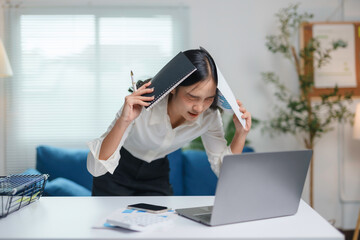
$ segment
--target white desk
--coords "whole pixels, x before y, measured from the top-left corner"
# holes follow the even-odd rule
[[[127,230],[95,229],[91,228],[99,219],[104,218],[114,210],[125,207],[129,204],[142,202],[165,205],[174,209],[179,208],[212,205],[214,198],[206,196],[198,197],[83,197],[43,197],[38,201],[15,212],[0,220],[0,239],[253,239],[344,239],[343,235],[334,228],[302,200],[297,215],[271,219],[213,227],[206,226],[179,216],[175,216],[171,223],[165,225],[149,231],[141,232],[134,232]]]

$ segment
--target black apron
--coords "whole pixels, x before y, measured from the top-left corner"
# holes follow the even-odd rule
[[[172,187],[169,182],[169,162],[167,157],[157,159],[149,163],[143,160],[137,158],[130,154],[123,146],[120,150],[120,158],[119,163],[113,174],[107,173],[98,177],[93,177],[92,195],[95,196],[166,196],[173,195]]]

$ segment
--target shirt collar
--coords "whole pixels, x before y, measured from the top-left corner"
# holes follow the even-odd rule
[[[151,114],[149,120],[149,125],[159,124],[163,124],[167,121],[171,121],[170,120],[167,113],[168,99],[168,95],[165,97],[159,102],[151,109]],[[198,118],[194,121],[187,121],[181,125],[179,126],[191,126],[196,124],[197,125],[201,125],[203,118],[203,113],[198,116]]]

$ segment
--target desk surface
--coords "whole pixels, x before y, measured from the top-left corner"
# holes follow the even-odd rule
[[[300,203],[299,210],[294,216],[284,217],[213,227],[209,227],[176,215],[169,224],[143,232],[134,232],[127,230],[95,229],[91,227],[117,209],[125,207],[129,204],[143,202],[161,205],[165,205],[174,209],[179,208],[212,205],[214,200],[212,196],[180,197],[172,197],[43,197],[38,201],[15,212],[0,220],[0,239],[236,239],[344,239],[343,235],[339,232],[302,200]]]

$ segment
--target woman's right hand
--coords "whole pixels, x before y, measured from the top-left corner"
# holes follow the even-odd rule
[[[130,95],[126,96],[122,112],[120,118],[124,123],[129,124],[135,119],[139,116],[142,110],[143,106],[148,106],[150,103],[154,98],[154,96],[148,97],[142,96],[142,95],[153,92],[155,90],[152,88],[148,88],[146,87],[150,86],[151,82],[148,82],[143,85],[136,91],[135,91]]]

